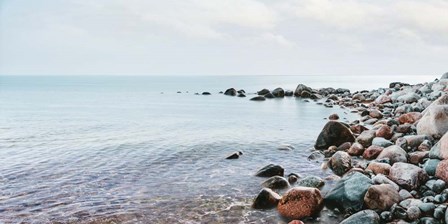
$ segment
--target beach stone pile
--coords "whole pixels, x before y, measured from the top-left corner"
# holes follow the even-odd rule
[[[441,78],[431,82],[414,85],[398,82],[391,83],[389,87],[368,91],[351,92],[346,89],[325,88],[316,90],[300,83],[292,94],[296,97],[307,98],[313,100],[323,100],[327,106],[340,106],[360,115],[360,119],[348,123],[340,122],[334,114],[323,128],[316,140],[315,151],[309,158],[321,158],[323,163],[337,176],[335,185],[327,192],[321,192],[321,188],[326,182],[318,177],[296,178],[293,183],[284,177],[283,167],[271,164],[261,169],[256,175],[269,178],[254,202],[253,207],[259,209],[277,208],[279,214],[293,223],[301,223],[309,218],[316,218],[324,207],[338,213],[344,214],[346,218],[340,223],[448,223],[448,73],[444,73]],[[257,93],[266,99],[268,94],[278,97],[286,96],[286,91],[279,90],[271,91],[266,89]],[[276,187],[283,189],[283,194],[274,191]]]

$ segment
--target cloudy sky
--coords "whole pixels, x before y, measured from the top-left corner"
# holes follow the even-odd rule
[[[86,75],[90,74],[133,75],[340,75],[434,75],[448,72],[448,0],[377,0],[373,1],[357,0],[151,0],[0,0],[0,74],[14,74]]]

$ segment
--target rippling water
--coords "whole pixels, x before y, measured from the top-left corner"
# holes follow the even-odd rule
[[[387,77],[379,81],[362,84],[355,77],[295,76],[187,77],[57,77],[1,76],[0,81],[0,222],[11,223],[108,223],[113,222],[136,223],[195,223],[199,222],[216,223],[271,223],[284,222],[275,211],[257,211],[250,208],[251,202],[261,188],[260,184],[264,179],[252,176],[258,169],[270,163],[284,165],[286,173],[312,174],[324,177],[331,174],[320,169],[320,163],[307,160],[316,137],[330,113],[338,113],[341,117],[350,119],[354,116],[339,108],[325,108],[312,102],[307,103],[295,98],[274,99],[263,102],[253,102],[246,98],[229,97],[217,93],[231,87],[253,92],[265,87],[269,88],[282,87],[292,90],[299,82],[315,87],[339,86],[357,90],[383,86],[392,81],[401,80],[405,77]],[[235,151],[243,151],[244,155],[240,159],[230,161],[223,158]],[[280,151],[275,148],[284,143],[293,145],[295,149],[291,151]],[[211,91],[211,96],[193,95],[194,92]],[[417,81],[431,81],[426,77],[413,77]]]

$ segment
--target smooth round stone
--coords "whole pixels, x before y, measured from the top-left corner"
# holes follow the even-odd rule
[[[444,217],[445,213],[445,211],[446,207],[445,209],[441,207],[439,207],[434,210],[434,214],[433,217],[438,220],[440,220]]]
[[[418,205],[419,209],[421,210],[423,214],[433,214],[435,208],[435,204],[433,203],[420,203],[422,204]]]
[[[392,145],[394,144],[390,141],[385,139],[386,138],[379,137],[375,137],[372,141],[372,145],[375,145],[385,148]]]
[[[439,204],[443,203],[447,201],[447,197],[446,194],[438,194],[440,195],[436,195],[434,198],[434,202]]]
[[[407,218],[412,221],[414,221],[420,218],[421,216],[421,210],[416,206],[412,206],[410,207],[406,210]]]

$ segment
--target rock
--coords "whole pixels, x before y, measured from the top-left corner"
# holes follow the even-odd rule
[[[263,89],[257,92],[258,95],[265,95],[271,92],[267,89]]]
[[[263,96],[268,99],[272,99],[276,97],[271,93],[268,93]]]
[[[263,188],[255,199],[252,205],[253,208],[258,209],[267,209],[271,208],[276,207],[281,198],[282,197],[275,192],[268,188]]]
[[[236,96],[241,97],[245,97],[247,96],[243,93],[238,93],[238,95]]]
[[[352,142],[356,141],[352,133],[347,125],[340,122],[334,121],[329,121],[324,127],[320,134],[319,135],[316,141],[315,148],[320,150],[325,149],[333,145],[338,146],[346,142]]]
[[[378,104],[382,104],[391,103],[392,101],[391,97],[387,95],[382,95],[378,96],[375,100],[375,103]]]
[[[292,221],[287,224],[304,224],[302,221],[298,220],[292,220]]]
[[[275,189],[281,189],[286,188],[290,186],[288,180],[287,181],[284,177],[278,176],[274,176],[272,177],[271,177],[262,183],[262,186],[266,188]]]
[[[351,145],[351,146],[348,150],[349,155],[354,156],[359,156],[363,154],[364,152],[364,147],[359,143],[356,142]]]
[[[236,152],[235,152],[227,157],[225,158],[228,159],[237,159],[241,156],[240,155],[244,154],[240,151]]]
[[[278,150],[289,151],[294,149],[294,146],[293,146],[289,144],[282,144],[278,147],[277,148]]]
[[[361,144],[365,148],[369,147],[372,143],[373,140],[376,136],[376,131],[374,130],[364,130],[356,139],[356,141]]]
[[[338,114],[332,114],[327,118],[330,120],[338,120],[339,118]]]
[[[409,104],[416,102],[421,98],[418,94],[414,93],[408,93],[404,95],[398,97],[397,100],[399,102],[401,102]]]
[[[341,176],[346,173],[346,172],[352,168],[351,161],[351,157],[348,153],[341,151],[337,151],[330,159],[328,162],[328,165],[329,167],[336,175]]]
[[[398,192],[392,185],[386,184],[381,184],[379,185],[374,185],[370,186],[370,187],[365,195],[364,200],[364,202],[367,208],[375,210],[379,210],[383,211],[388,209],[394,204],[399,202],[400,200],[400,196]]]
[[[438,220],[440,220],[444,218],[445,214],[444,215],[446,208],[438,207],[434,209],[434,213],[433,217]]]
[[[396,183],[391,180],[386,176],[382,174],[378,174],[372,178],[373,183],[376,184],[386,184],[391,185],[396,191],[400,190],[400,188]]]
[[[446,183],[445,181],[438,179],[432,179],[434,180],[430,180],[425,183],[425,186],[429,188],[430,190],[434,191],[434,192],[439,194],[440,193],[445,189]]]
[[[385,158],[389,159],[390,163],[393,164],[397,162],[407,162],[407,153],[403,149],[398,146],[394,145],[392,145],[382,150],[382,152],[378,155],[377,159],[385,159]]]
[[[329,192],[327,194],[324,199],[326,206],[331,209],[338,208],[342,212],[348,212],[350,213],[359,211],[362,209],[364,201],[364,197],[368,189],[372,184],[372,180],[364,175],[358,172],[351,172],[338,181],[333,189]]]
[[[287,97],[292,96],[293,96],[294,92],[290,90],[286,90],[288,91],[285,91],[285,96],[289,96]]]
[[[417,220],[421,217],[421,213],[420,209],[416,206],[410,206],[406,211],[408,220],[413,221]]]
[[[256,174],[256,176],[261,177],[265,177],[280,176],[284,176],[284,168],[278,165],[270,164],[260,169]]]
[[[336,151],[346,151],[351,147],[352,143],[350,142],[346,142],[342,144],[336,148]]]
[[[236,92],[240,94],[242,93],[245,94],[246,93],[245,90],[241,89]]]
[[[211,93],[209,92],[203,92],[202,95],[211,95]]]
[[[436,177],[441,179],[446,182],[448,182],[448,160],[444,160],[438,163],[435,174]]]
[[[413,196],[405,189],[401,189],[399,192],[400,197],[400,201],[407,200],[405,199],[413,198]]]
[[[421,168],[417,166],[410,164],[401,162],[397,162],[395,163],[394,163],[390,170],[389,177],[392,180],[399,185],[408,190],[413,190],[417,189],[429,179],[428,174]]]
[[[277,88],[273,90],[272,93],[275,97],[280,97],[280,98],[285,96],[285,91],[281,88]]]
[[[437,168],[440,162],[440,160],[436,159],[429,159],[424,163],[423,168],[428,175],[433,176],[435,175],[436,171]]]
[[[390,141],[385,139],[386,138],[379,137],[375,137],[372,141],[372,145],[380,146],[381,147],[385,147],[383,148],[390,146],[394,144]]]
[[[291,189],[287,192],[285,194],[279,202],[277,208],[280,215],[286,218],[291,219],[301,219],[307,217],[311,217],[315,216],[319,214],[323,207],[323,200],[321,194],[319,190],[315,188],[300,187],[296,187]]]
[[[432,148],[432,144],[430,140],[426,139],[428,140],[424,140],[417,148],[418,151],[431,151],[429,150]],[[428,153],[429,156],[429,152]]]
[[[448,79],[448,72],[447,72],[443,74],[440,79]],[[447,223],[448,223],[448,222],[447,221]]]
[[[373,118],[379,119],[383,118],[383,114],[378,110],[374,109],[376,110],[373,110],[369,111],[369,116]]]
[[[418,146],[426,140],[430,139],[425,135],[408,135],[403,137],[406,141],[408,148],[413,149],[417,149]]]
[[[391,139],[393,135],[394,134],[392,130],[389,126],[385,125],[381,125],[376,131],[376,137],[381,137],[385,139]]]
[[[384,148],[379,146],[373,145],[369,147],[364,151],[363,156],[364,159],[371,160],[377,158],[380,153],[384,150]]]
[[[438,143],[434,145],[431,149],[429,153],[430,158],[444,160],[444,159],[448,159],[448,132],[443,135],[443,136],[438,142]]]
[[[379,224],[380,222],[380,218],[378,214],[375,211],[371,210],[364,210],[359,212],[358,212],[350,216],[341,222],[340,224]]]
[[[303,84],[299,84],[296,89],[294,93],[294,95],[298,97],[302,97],[303,92],[306,92],[311,93],[312,91],[313,90],[309,87]]]
[[[401,125],[402,124],[413,124],[421,119],[422,115],[420,112],[411,112],[404,114],[399,117],[398,119]]]
[[[356,134],[361,134],[363,131],[368,130],[365,126],[357,124],[358,125],[352,125],[350,128],[351,131]]]
[[[399,133],[405,133],[403,134],[410,133],[412,130],[412,125],[410,124],[402,124],[404,125],[400,125],[394,130]]]
[[[442,96],[431,104],[430,106],[423,111],[422,115],[423,115],[417,125],[417,133],[420,135],[428,135],[433,137],[438,138],[442,137],[448,130],[448,94],[443,96]]]
[[[304,187],[319,188],[325,185],[324,179],[323,181],[322,178],[315,176],[308,176],[302,179],[298,182],[298,185]]]
[[[417,164],[422,163],[425,158],[428,158],[429,152],[415,151],[417,152],[408,153],[409,157],[409,162],[415,165],[419,165]]]
[[[250,99],[252,101],[264,101],[267,99],[263,96],[257,96]]]
[[[236,89],[232,88],[228,89],[224,92],[224,95],[233,96],[237,95],[237,93]]]
[[[288,176],[288,180],[289,184],[293,184],[297,182],[299,178],[299,175],[292,173],[291,172]]]
[[[390,171],[391,166],[389,164],[385,163],[377,162],[373,161],[371,162],[370,162],[366,169],[369,170],[370,170],[375,174],[379,174],[388,175]]]
[[[434,211],[435,207],[436,206],[432,203],[422,203],[418,205],[418,207],[421,211],[424,214],[428,215],[432,215]]]

